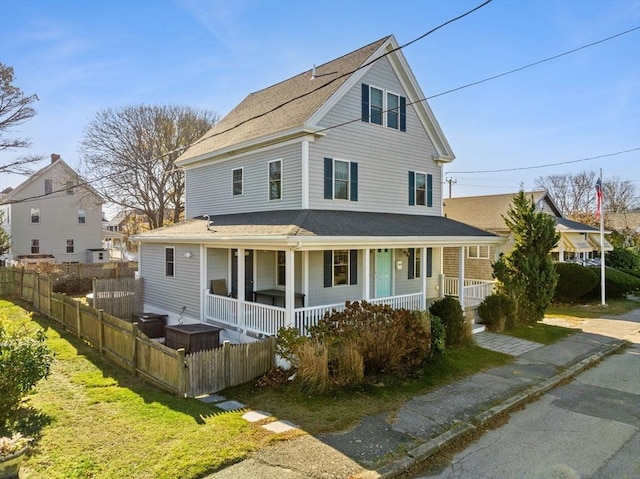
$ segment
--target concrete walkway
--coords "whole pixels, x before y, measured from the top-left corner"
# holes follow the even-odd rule
[[[315,437],[304,434],[255,453],[250,458],[207,477],[214,479],[272,478],[311,479],[362,479],[395,477],[417,462],[425,459],[462,434],[478,427],[495,416],[526,402],[585,369],[595,362],[625,345],[623,340],[593,333],[577,333],[554,344],[547,346],[494,333],[483,332],[473,336],[480,346],[512,355],[516,358],[513,363],[476,374],[423,395],[412,398],[393,413],[385,413],[364,418],[359,425],[351,430]]]

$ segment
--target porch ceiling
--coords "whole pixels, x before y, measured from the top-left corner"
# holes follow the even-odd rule
[[[394,244],[406,246],[425,244],[440,246],[480,244],[501,244],[504,238],[468,225],[444,217],[436,216],[326,210],[283,210],[225,215],[211,215],[208,219],[200,217],[137,235],[133,238],[139,242],[233,243],[285,245],[311,249],[325,245],[347,244],[376,246]]]

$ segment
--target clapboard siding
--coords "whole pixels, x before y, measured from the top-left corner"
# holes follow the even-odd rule
[[[187,169],[185,174],[186,184],[186,217],[190,218],[201,215],[228,214],[251,211],[260,211],[278,209],[296,209],[301,207],[301,170],[301,143],[292,144],[251,153],[225,161]],[[270,200],[268,194],[268,165],[270,161],[282,159],[282,200]],[[232,171],[237,168],[243,168],[244,183],[243,188],[243,195],[232,196]]]
[[[354,285],[344,285],[333,287],[324,287],[323,276],[323,251],[315,251],[309,252],[309,290],[305,305],[310,306],[344,303],[346,301],[358,301],[362,299],[363,289],[363,250],[358,250],[358,284]]]
[[[440,215],[441,201],[441,170],[433,160],[436,152],[413,106],[407,105],[407,131],[403,132],[387,127],[360,121],[326,131],[326,136],[310,144],[309,177],[310,209],[346,209],[360,211]],[[361,109],[361,82],[402,95],[406,95],[388,60],[384,59],[377,62],[364,76],[325,116],[319,124],[323,127],[330,127],[359,117]],[[323,161],[327,157],[358,162],[358,201],[336,200],[325,200],[323,186]],[[408,171],[417,171],[433,175],[433,207],[417,206],[408,206]]]
[[[186,306],[185,316],[199,318],[200,314],[200,249],[193,245],[177,244],[163,245],[143,243],[140,248],[140,274],[144,279],[143,290],[144,304],[151,305],[158,310],[180,314],[182,306]],[[165,277],[165,246],[175,247],[175,277]],[[185,252],[191,252],[192,258],[185,257]]]

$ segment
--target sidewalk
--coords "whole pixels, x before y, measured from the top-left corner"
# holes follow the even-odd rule
[[[585,369],[598,360],[622,347],[625,341],[596,334],[580,332],[547,346],[494,333],[483,332],[473,336],[479,346],[512,355],[516,358],[512,364],[487,370],[412,399],[406,403],[392,416],[387,413],[365,417],[357,427],[345,432],[314,437],[305,434],[257,452],[250,458],[211,475],[207,479],[281,478],[304,479],[390,478],[398,475],[417,462],[422,461],[462,434],[472,430],[499,414],[526,402]],[[294,425],[286,424],[288,430]]]

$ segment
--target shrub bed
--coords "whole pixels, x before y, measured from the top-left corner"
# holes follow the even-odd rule
[[[640,288],[640,278],[631,275],[619,270],[611,268],[605,268],[605,280],[606,296],[609,298],[624,298],[629,293],[636,291]],[[600,281],[598,281],[598,287],[594,288],[589,294],[590,297],[595,298],[599,297],[600,293]],[[590,268],[598,274],[598,278],[600,278],[600,268]]]
[[[557,263],[555,266],[559,276],[557,285],[554,293],[553,302],[574,303],[592,291],[599,283],[599,277],[592,268],[588,268],[575,263]]]

